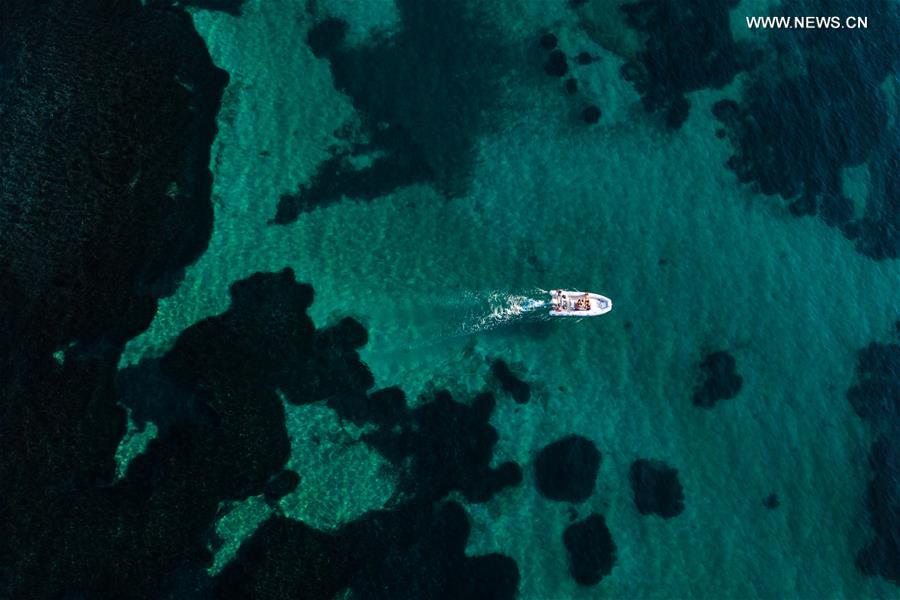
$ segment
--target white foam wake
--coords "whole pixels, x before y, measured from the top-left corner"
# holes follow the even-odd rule
[[[459,333],[468,334],[495,329],[502,326],[527,320],[540,320],[547,315],[545,310],[549,303],[543,296],[543,290],[538,289],[523,293],[496,290],[487,292],[467,292],[465,301],[471,306],[459,327]]]

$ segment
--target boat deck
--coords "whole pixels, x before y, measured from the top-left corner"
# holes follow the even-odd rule
[[[594,293],[563,290],[550,291],[551,303],[550,316],[557,316],[588,317],[604,314],[612,309],[612,303],[610,299],[604,296]]]

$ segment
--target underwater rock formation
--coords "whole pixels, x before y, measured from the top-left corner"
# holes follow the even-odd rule
[[[516,402],[521,404],[529,401],[531,392],[530,387],[527,383],[517,377],[510,369],[506,362],[501,359],[497,359],[491,362],[491,371],[500,383],[503,390],[509,394]]]
[[[678,471],[661,461],[644,459],[638,459],[632,463],[629,472],[629,478],[636,508],[642,515],[655,514],[668,519],[678,515],[684,510],[684,499],[683,490],[678,477]]]
[[[592,514],[585,519],[569,525],[564,532],[563,541],[568,553],[570,573],[577,583],[584,586],[596,585],[602,578],[610,573],[616,561],[616,546],[603,516],[598,514]]]
[[[449,198],[466,192],[475,158],[475,144],[480,135],[492,127],[490,119],[502,91],[501,76],[504,68],[514,62],[487,18],[481,18],[476,7],[454,0],[437,4],[406,0],[397,3],[401,22],[399,30],[350,47],[346,40],[347,23],[338,18],[324,18],[308,32],[307,42],[314,55],[329,61],[335,88],[349,96],[360,117],[363,139],[337,144],[330,158],[318,166],[310,181],[293,193],[282,194],[273,223],[286,224],[295,221],[301,213],[345,199],[367,200],[388,194],[398,188],[415,184],[429,184]],[[357,167],[352,159],[366,158],[367,166]]]
[[[544,497],[554,500],[577,503],[586,500],[593,492],[601,459],[601,454],[592,441],[579,435],[569,435],[546,446],[538,454],[535,460],[536,480],[537,488]]]
[[[726,351],[715,351],[708,354],[700,364],[700,368],[703,374],[703,381],[694,394],[693,399],[694,405],[706,408],[711,408],[720,400],[733,398],[739,393],[744,379],[735,370],[735,358]]]

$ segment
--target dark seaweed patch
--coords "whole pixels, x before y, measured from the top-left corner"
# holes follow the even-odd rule
[[[254,276],[232,286],[232,306],[226,313],[200,322],[183,331],[170,352],[150,363],[158,379],[168,379],[185,391],[182,397],[203,410],[187,411],[133,460],[122,480],[111,486],[108,481],[116,439],[122,435],[120,410],[105,417],[97,408],[116,405],[112,382],[119,353],[111,353],[103,379],[87,376],[103,364],[94,357],[67,356],[63,367],[77,379],[44,381],[65,386],[74,407],[95,406],[82,415],[62,411],[54,428],[90,431],[82,444],[73,447],[55,435],[47,451],[68,451],[82,466],[71,474],[102,468],[107,485],[97,486],[93,478],[73,486],[68,476],[59,481],[55,463],[45,454],[36,454],[29,479],[16,478],[11,490],[18,494],[29,490],[28,481],[41,487],[30,493],[28,505],[17,510],[12,519],[24,519],[13,542],[21,553],[13,562],[18,568],[9,588],[36,597],[55,597],[69,590],[91,590],[118,597],[147,597],[181,583],[203,581],[203,570],[212,559],[205,547],[206,534],[215,521],[220,502],[262,493],[282,468],[290,452],[283,410],[276,388],[285,381],[287,361],[301,359],[316,348],[302,340],[312,335],[312,323],[304,313],[312,297],[311,288],[296,284],[290,270],[278,274]],[[53,551],[43,553],[40,565],[30,563],[37,554],[21,551],[52,532]],[[45,518],[36,521],[27,516],[37,509]],[[42,480],[39,475],[49,469],[50,480]],[[106,442],[103,448],[90,449],[98,442]],[[21,453],[13,453],[17,462],[23,459]],[[111,440],[101,432],[115,433]],[[31,429],[25,420],[22,431]]]
[[[688,114],[689,107],[685,93],[706,88],[721,88],[731,82],[735,75],[752,63],[752,52],[743,44],[736,43],[732,36],[729,21],[730,11],[738,4],[738,0],[689,0],[682,2],[671,0],[642,0],[621,6],[626,15],[629,26],[645,34],[645,44],[635,60],[626,62],[622,69],[623,77],[634,84],[635,88],[641,95],[643,105],[648,112],[665,112],[667,125],[674,129],[680,128]]]
[[[498,439],[498,434],[488,421],[496,402],[491,394],[481,394],[474,399],[471,406],[453,401],[449,393],[440,390],[435,396],[434,400],[409,411],[397,423],[395,427],[383,427],[362,437],[364,441],[396,465],[407,465],[402,471],[399,491],[406,496],[435,501],[458,489],[470,502],[484,502],[505,487],[518,485],[523,477],[518,464],[507,462],[494,469],[490,465],[493,447]]]
[[[799,217],[819,214],[827,225],[838,227],[848,239],[854,240],[858,251],[876,260],[900,257],[900,187],[898,183],[900,135],[895,127],[889,127],[889,106],[881,85],[900,61],[900,9],[895,3],[884,0],[858,0],[851,2],[830,0],[823,2],[792,2],[774,9],[774,14],[793,16],[810,14],[853,15],[878,15],[867,30],[834,32],[826,30],[773,30],[768,34],[773,50],[771,58],[750,73],[739,104],[731,100],[717,104],[713,112],[726,126],[735,151],[727,164],[744,184],[751,182],[765,195],[779,195],[790,201],[790,214]],[[842,169],[868,163],[871,184],[863,215],[856,215],[843,190]]]
[[[900,420],[900,344],[883,344],[872,342],[859,352],[857,366],[857,382],[847,391],[847,396],[852,406],[859,416],[874,423],[888,423]]]
[[[684,510],[684,497],[677,470],[670,467],[664,462],[655,460],[639,459],[632,463],[629,473],[629,477],[633,494],[635,506],[640,514],[656,514],[666,519],[676,516]]]
[[[365,200],[383,196],[400,187],[421,183],[433,184],[444,196],[453,197],[465,192],[474,162],[474,145],[479,135],[490,127],[489,116],[501,93],[500,76],[507,54],[488,21],[479,18],[459,0],[435,4],[404,0],[397,3],[402,23],[398,32],[350,47],[344,39],[348,24],[338,19],[326,18],[308,32],[307,41],[315,55],[328,59],[336,88],[350,97],[361,118],[365,140],[334,149],[333,155],[318,167],[310,182],[301,186],[297,192],[281,195],[273,222],[280,225],[294,222],[300,213],[347,198]],[[370,165],[357,168],[350,159],[367,156]]]
[[[274,516],[263,524],[241,548],[235,561],[226,566],[215,582],[216,597],[241,598],[252,597],[264,590],[270,598],[330,598],[348,586],[360,597],[379,599],[407,597],[434,598],[514,598],[520,577],[515,562],[499,554],[471,557],[466,556],[465,547],[470,528],[465,512],[458,504],[448,503],[434,508],[430,504],[410,503],[391,511],[374,511],[330,534],[318,531],[298,521]]]
[[[847,392],[847,397],[856,412],[873,426],[878,436],[869,453],[869,463],[874,475],[866,489],[866,505],[874,536],[857,555],[856,565],[865,574],[882,576],[900,585],[900,484],[900,345],[873,342],[858,352],[857,381]]]
[[[560,50],[554,50],[549,54],[544,66],[544,70],[548,75],[556,77],[562,77],[568,73],[569,69],[565,53]]]
[[[340,394],[331,398],[326,402],[342,419],[346,419],[359,426],[369,423],[388,428],[408,418],[406,399],[404,392],[396,386],[376,391],[368,395],[363,394],[357,395]]]
[[[606,525],[604,517],[598,514],[592,514],[586,519],[568,526],[563,535],[564,544],[568,552],[570,573],[577,583],[586,586],[596,585],[602,578],[610,573],[616,561],[616,546]]]
[[[290,452],[281,399],[300,404],[342,396],[363,399],[372,379],[354,351],[366,340],[365,329],[349,319],[317,332],[305,312],[312,300],[312,288],[296,283],[289,268],[279,273],[254,275],[231,286],[232,306],[225,312],[188,327],[164,356],[131,367],[130,376],[141,382],[140,369],[152,369],[154,381],[166,380],[183,391],[178,398],[192,404],[135,458],[120,482],[97,487],[97,478],[109,482],[115,467],[112,456],[124,430],[123,414],[115,406],[113,379],[117,353],[106,363],[73,352],[59,368],[48,362],[46,368],[60,373],[41,378],[40,401],[31,410],[58,411],[57,402],[75,411],[59,410],[61,421],[47,424],[55,433],[49,451],[57,447],[74,461],[62,472],[57,458],[34,454],[30,479],[4,478],[14,483],[3,497],[17,504],[3,507],[18,532],[2,547],[17,575],[3,586],[14,596],[27,590],[29,596],[55,597],[69,590],[98,590],[117,597],[148,597],[163,592],[176,596],[211,585],[203,571],[212,562],[206,544],[221,503],[263,493],[272,503],[299,485],[298,474],[282,470]],[[425,585],[457,590],[468,597],[483,588],[500,597],[513,597],[519,574],[514,561],[500,555],[466,558],[464,551],[468,525],[461,507],[435,507],[433,503],[455,489],[476,503],[522,478],[514,462],[491,468],[491,452],[498,435],[488,422],[494,401],[488,394],[476,398],[471,406],[454,402],[445,392],[413,410],[404,408],[400,391],[387,390],[369,395],[369,406],[390,408],[361,411],[337,402],[335,410],[383,427],[363,439],[400,465],[404,504],[346,525],[340,535],[325,534],[296,521],[274,518],[248,541],[214,584],[217,595],[228,597],[255,596],[265,590],[293,590],[299,597],[327,597],[350,585],[368,597],[378,597],[378,589],[403,596]],[[52,527],[53,549],[34,564],[32,545],[48,536]],[[34,417],[7,411],[9,420],[28,419],[14,430],[35,435]],[[3,461],[4,477],[26,457],[9,451],[13,462]],[[64,440],[67,423],[90,435]],[[43,520],[28,518],[38,509]]]
[[[900,501],[900,444],[897,439],[900,435],[900,428],[895,421],[892,428],[888,428],[871,447],[869,455],[869,464],[874,474],[866,489],[866,506],[874,536],[857,554],[856,563],[859,570],[868,575],[880,576],[900,585]]]
[[[158,6],[163,7],[168,6],[191,7],[199,9],[225,12],[233,16],[240,16],[243,5],[246,0],[150,0],[145,3],[150,6]]]
[[[708,354],[700,364],[700,368],[703,374],[703,381],[694,394],[693,399],[694,405],[706,408],[711,408],[720,400],[733,398],[739,393],[744,379],[735,371],[736,363],[734,357],[726,351],[715,351]]]
[[[592,441],[577,435],[570,435],[548,445],[538,453],[535,462],[537,488],[544,497],[554,500],[572,502],[584,502],[593,492],[601,459],[601,454]]]
[[[582,118],[586,123],[590,124],[594,124],[600,121],[601,114],[601,110],[597,107],[592,105],[585,108],[582,112]]]
[[[550,33],[546,33],[541,36],[539,41],[540,45],[543,49],[548,51],[552,50],[556,48],[558,44],[558,39],[554,34]]]
[[[346,21],[336,18],[326,18],[310,29],[307,35],[307,43],[314,55],[319,58],[326,57],[340,48],[348,31],[349,25]]]
[[[296,194],[286,194],[281,197],[274,220],[275,224],[286,224],[294,221],[299,214],[341,201],[344,197],[359,200],[370,200],[389,194],[397,188],[431,181],[435,175],[426,159],[426,155],[409,136],[405,128],[389,127],[372,133],[370,142],[352,144],[349,149],[340,150],[320,164],[308,185],[302,186]],[[379,153],[366,168],[355,168],[351,160],[354,156]]]
[[[592,55],[589,52],[583,51],[578,53],[576,57],[576,62],[580,65],[588,65],[592,63],[593,59]]]
[[[517,403],[526,403],[529,401],[531,392],[530,386],[524,381],[517,377],[510,369],[506,362],[501,359],[497,359],[491,362],[491,371],[500,383],[503,390],[509,394]]]

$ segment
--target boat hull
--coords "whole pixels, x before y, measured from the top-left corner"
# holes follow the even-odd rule
[[[556,290],[550,292],[551,300],[550,316],[559,317],[590,317],[604,315],[612,310],[612,301],[606,297],[595,293],[567,290]],[[577,308],[578,300],[587,301],[589,308]]]

